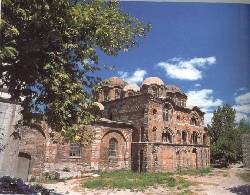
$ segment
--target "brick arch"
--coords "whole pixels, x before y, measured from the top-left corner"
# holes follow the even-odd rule
[[[102,136],[100,145],[100,149],[99,168],[101,168],[101,170],[113,170],[123,168],[126,166],[126,157],[128,150],[128,142],[126,138],[122,132],[118,130],[109,130]],[[109,153],[110,152],[109,145],[109,141],[112,139],[116,139],[117,143],[117,147],[116,152],[117,150],[117,155],[114,157],[110,156]]]
[[[123,133],[123,132],[116,130],[111,130],[107,131],[106,133],[103,133],[105,134],[101,136],[101,140],[103,140],[103,139],[106,135],[114,132],[119,134],[123,137],[124,141],[126,141],[127,143],[128,139],[128,138],[125,137]]]

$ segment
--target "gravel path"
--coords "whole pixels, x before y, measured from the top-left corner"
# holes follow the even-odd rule
[[[188,188],[190,195],[237,195],[235,194],[242,195],[250,195],[250,184],[240,179],[237,174],[241,172],[246,171],[244,168],[233,167],[229,169],[214,169],[210,175],[204,176],[182,176],[192,182],[192,186]],[[80,185],[82,179],[72,179],[64,182],[60,182],[55,184],[43,184],[43,186],[47,188],[54,189],[56,193],[64,194],[77,195],[81,194],[86,195],[172,195],[172,194],[176,195],[179,191],[175,191],[160,187],[156,188],[157,189],[151,188],[148,189],[144,192],[135,192],[128,190],[97,190],[83,189]]]

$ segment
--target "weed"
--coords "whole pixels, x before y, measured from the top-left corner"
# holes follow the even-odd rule
[[[211,170],[211,168],[200,168],[196,169],[190,169],[177,171],[177,174],[182,175],[195,175],[202,176],[210,174]]]

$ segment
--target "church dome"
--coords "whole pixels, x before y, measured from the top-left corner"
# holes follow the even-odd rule
[[[130,84],[126,85],[123,89],[125,91],[132,90],[136,92],[140,90],[139,86],[136,84]]]
[[[98,107],[101,112],[102,110],[103,112],[104,108],[103,104],[102,104],[98,102],[94,102],[94,105]]]
[[[106,85],[111,86],[118,86],[122,88],[127,85],[127,83],[118,77],[112,77],[107,80],[106,81]]]
[[[182,90],[178,87],[175,85],[166,85],[166,89],[168,92],[177,93],[177,92],[183,94],[184,94]]]
[[[154,84],[159,85],[164,85],[164,83],[160,78],[156,77],[149,77],[144,80],[142,85],[150,85]]]

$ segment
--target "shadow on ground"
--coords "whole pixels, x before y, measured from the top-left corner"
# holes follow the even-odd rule
[[[250,195],[250,185],[239,185],[241,186],[237,186],[235,187],[229,188],[230,192],[235,193],[239,195]]]

